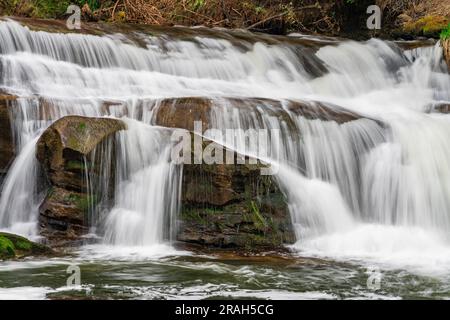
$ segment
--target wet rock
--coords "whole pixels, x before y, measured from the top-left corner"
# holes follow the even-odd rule
[[[2,180],[1,176],[5,174],[15,155],[15,151],[12,133],[12,129],[11,125],[9,108],[12,101],[17,97],[9,95],[0,93],[0,185]]]
[[[435,104],[430,104],[427,108],[427,113],[450,113],[450,104],[448,103],[433,103]]]
[[[442,40],[441,43],[443,48],[444,56],[446,62],[450,71],[450,39],[446,39],[448,40]]]
[[[44,174],[49,186],[47,195],[40,208],[40,218],[41,234],[45,236],[53,246],[62,246],[75,241],[83,234],[87,232],[87,221],[89,209],[94,207],[96,202],[96,194],[88,191],[86,177],[88,171],[91,179],[95,174],[100,175],[100,169],[94,151],[117,132],[126,129],[126,125],[122,121],[109,118],[91,118],[76,116],[68,116],[57,121],[43,133],[37,144],[37,157],[42,166]],[[111,180],[110,185],[114,185]]]
[[[106,118],[92,118],[76,116],[68,116],[57,121],[43,133],[37,144],[37,157],[44,168],[52,185],[73,190],[83,190],[84,186],[82,174],[84,170],[84,159],[104,140],[116,132],[127,129],[125,125],[121,120]]]
[[[0,232],[0,260],[6,260],[20,258],[30,256],[48,255],[52,254],[52,250],[44,245],[32,242],[25,238],[17,235],[6,233]]]
[[[438,106],[437,106],[435,110],[439,111],[437,112],[446,113],[450,113],[450,104],[442,104]]]
[[[194,131],[194,121],[201,121],[203,130],[211,129],[214,125],[214,113],[222,108],[237,108],[241,115],[248,115],[252,113],[261,116],[262,111],[267,116],[277,117],[286,122],[289,126],[292,125],[292,115],[298,116],[302,116],[308,119],[319,119],[325,121],[335,121],[339,123],[343,123],[359,119],[362,117],[339,106],[318,102],[285,100],[281,101],[269,99],[255,98],[222,98],[217,100],[199,97],[188,97],[186,98],[164,99],[157,106],[155,110],[155,123],[161,126],[186,129],[190,131]]]
[[[177,239],[182,242],[197,244],[208,247],[225,248],[239,248],[247,250],[276,249],[295,241],[293,230],[286,199],[279,189],[273,176],[262,175],[262,168],[267,172],[269,165],[260,162],[233,152],[234,164],[185,164],[183,170],[182,195],[182,204],[180,216],[180,226]],[[246,160],[242,165],[238,163],[237,159]],[[204,145],[211,144],[207,140]]]
[[[188,98],[166,99],[161,101],[156,110],[155,121],[157,125],[168,127],[185,129],[190,131],[194,131],[194,121],[201,121],[204,129],[209,129],[211,126],[210,120],[211,114],[211,110],[213,106],[213,100],[207,98],[195,97],[186,97]]]

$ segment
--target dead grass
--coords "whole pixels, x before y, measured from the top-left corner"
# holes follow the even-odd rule
[[[118,0],[116,1],[103,1],[99,9],[93,12],[93,16],[103,20],[160,25],[202,25],[210,27],[244,28],[259,29],[263,31],[274,28],[292,28],[307,29],[303,24],[305,15],[313,17],[314,21],[318,28],[329,32],[337,27],[337,22],[328,16],[329,12],[323,7],[323,3],[334,3],[329,1],[305,0],[292,1],[288,0],[229,0]]]

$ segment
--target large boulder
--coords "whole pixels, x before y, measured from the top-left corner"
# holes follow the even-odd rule
[[[295,238],[285,196],[280,191],[273,177],[269,175],[265,175],[268,171],[269,165],[238,154],[225,149],[223,163],[217,164],[185,164],[183,169],[182,198],[179,231],[177,237],[178,241],[210,247],[223,248],[238,248],[247,250],[280,249],[283,245],[295,242]],[[234,163],[225,164],[225,155],[227,151],[233,154]],[[213,145],[220,147],[216,144],[205,140],[204,147]]]
[[[1,178],[6,172],[15,155],[15,151],[13,139],[12,134],[12,129],[9,109],[11,104],[17,97],[5,94],[0,93],[0,185],[1,183]]]
[[[101,170],[95,151],[100,145],[119,131],[126,129],[126,125],[120,120],[109,118],[91,118],[76,116],[68,116],[57,121],[44,132],[37,143],[37,157],[42,166],[44,174],[49,185],[48,192],[46,197],[40,208],[40,219],[41,233],[55,246],[63,245],[78,240],[81,235],[87,231],[87,222],[89,209],[94,207],[97,199],[95,190],[88,190],[86,178],[87,171],[93,180],[95,174],[101,175]],[[113,186],[113,175],[109,184]]]
[[[0,260],[6,260],[20,258],[30,256],[48,255],[52,253],[51,249],[41,244],[35,243],[23,237],[17,235],[6,233],[0,232]]]

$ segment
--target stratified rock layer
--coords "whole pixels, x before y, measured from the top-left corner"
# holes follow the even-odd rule
[[[248,250],[271,249],[279,249],[285,244],[292,244],[295,239],[286,199],[279,189],[273,177],[265,174],[270,171],[268,165],[247,157],[243,157],[235,152],[231,152],[234,163],[230,164],[225,164],[227,150],[225,150],[223,164],[185,164],[183,169],[182,202],[178,240],[210,247],[231,248],[239,248]],[[211,141],[205,141],[204,146],[211,145]]]
[[[63,245],[76,240],[87,231],[87,216],[89,209],[95,207],[96,196],[88,191],[86,177],[87,171],[96,172],[96,163],[92,163],[91,154],[101,143],[117,132],[126,129],[126,125],[122,121],[109,118],[90,118],[75,116],[68,116],[57,121],[43,133],[37,144],[37,157],[41,164],[50,186],[47,196],[40,208],[40,218],[41,232],[54,246]]]

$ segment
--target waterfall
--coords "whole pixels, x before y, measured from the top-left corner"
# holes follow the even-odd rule
[[[171,162],[170,130],[162,129],[149,126],[133,120],[127,120],[128,130],[120,133],[118,149],[116,196],[114,206],[107,216],[105,226],[105,241],[110,244],[128,246],[145,246],[158,244],[171,239],[171,231],[175,228],[174,223],[178,209],[179,194],[181,186],[181,168]]]
[[[1,227],[10,227],[12,222],[36,222],[35,200],[24,203],[19,198],[38,199],[36,168],[33,149],[38,134],[54,121],[65,115],[110,116],[125,119],[130,129],[117,135],[116,174],[114,205],[96,222],[106,244],[129,246],[148,246],[170,239],[179,202],[182,169],[170,163],[170,130],[156,126],[155,120],[162,98],[203,97],[211,101],[210,126],[217,129],[257,129],[278,130],[280,139],[269,138],[266,160],[280,166],[276,179],[288,199],[290,211],[298,239],[296,249],[320,255],[344,256],[387,256],[395,251],[399,256],[428,251],[438,255],[449,248],[450,212],[450,117],[432,110],[437,104],[450,104],[450,80],[439,44],[408,50],[393,42],[374,39],[364,42],[340,40],[332,41],[311,37],[304,39],[252,36],[247,33],[216,31],[207,34],[187,32],[180,28],[179,33],[130,35],[117,33],[101,35],[67,34],[36,31],[12,20],[0,21],[0,89],[17,95],[29,104],[13,114],[16,142],[20,150],[3,186],[0,203]],[[244,136],[231,141],[218,141],[238,151],[252,153]],[[343,112],[359,115],[348,122],[322,116],[324,108],[339,115]],[[307,106],[308,114],[302,113],[300,106]]]

